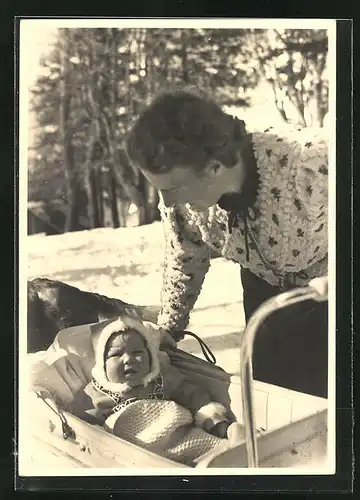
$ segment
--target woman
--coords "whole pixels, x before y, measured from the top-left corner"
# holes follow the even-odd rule
[[[192,90],[183,89],[167,92],[157,98],[140,116],[129,135],[126,146],[129,159],[160,192],[160,207],[165,233],[166,246],[161,310],[158,321],[161,326],[171,332],[177,341],[181,338],[177,332],[185,329],[209,267],[211,251],[221,252],[222,256],[240,264],[246,321],[263,301],[288,289],[305,285],[313,278],[327,274],[327,178],[328,147],[323,138],[307,138],[304,132],[297,131],[294,137],[281,137],[268,130],[263,133],[248,134],[244,122],[228,115],[209,98]],[[274,314],[258,334],[255,342],[253,364],[255,379],[325,397],[327,393],[327,304],[310,301]]]

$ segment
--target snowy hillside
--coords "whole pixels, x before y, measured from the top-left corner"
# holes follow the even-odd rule
[[[160,301],[163,251],[163,236],[161,224],[158,222],[148,226],[115,229],[105,228],[53,236],[36,235],[28,237],[28,278],[45,277],[56,279],[85,290],[97,292],[112,297],[116,297],[128,302],[141,305],[158,305]],[[220,258],[213,260],[201,293],[191,317],[189,329],[198,334],[206,341],[215,354],[218,362],[225,369],[233,373],[238,371],[239,356],[238,347],[240,334],[244,326],[244,319],[239,267]],[[190,338],[181,342],[180,348],[202,356],[197,340]]]

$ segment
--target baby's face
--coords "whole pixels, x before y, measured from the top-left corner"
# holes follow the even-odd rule
[[[141,384],[142,379],[150,372],[150,356],[144,340],[137,332],[132,331],[112,335],[108,342],[105,354],[105,368],[108,380],[115,383],[131,382],[131,385]]]

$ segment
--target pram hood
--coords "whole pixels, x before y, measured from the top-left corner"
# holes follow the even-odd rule
[[[145,342],[150,355],[150,372],[146,375],[142,381],[145,386],[159,375],[160,371],[159,349],[160,341],[160,331],[152,327],[150,323],[144,323],[140,320],[126,316],[122,316],[114,319],[91,325],[92,335],[91,335],[95,356],[95,365],[92,370],[92,375],[96,381],[106,389],[113,392],[123,392],[130,388],[128,382],[118,383],[110,382],[106,376],[105,367],[105,351],[106,345],[111,336],[118,332],[124,332],[128,330],[134,330],[141,335]]]

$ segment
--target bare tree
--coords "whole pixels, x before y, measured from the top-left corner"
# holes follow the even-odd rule
[[[72,95],[69,60],[70,56],[69,50],[69,46],[65,39],[63,44],[61,76],[59,81],[60,87],[60,107],[59,111],[60,131],[62,139],[63,151],[63,159],[66,185],[68,208],[65,226],[65,231],[73,231],[79,229],[78,219],[79,207],[79,181],[74,160],[74,152],[72,142],[72,129],[70,120],[70,116]],[[65,37],[69,29],[64,28]]]
[[[310,125],[322,126],[324,117],[327,111],[328,83],[324,77],[327,55],[327,35],[325,30],[250,30],[247,35],[249,55],[253,54],[259,63],[258,70],[263,77],[269,82],[273,90],[275,103],[280,115],[286,121],[290,121],[286,109],[286,103],[290,102],[295,113],[297,124],[303,127]]]

